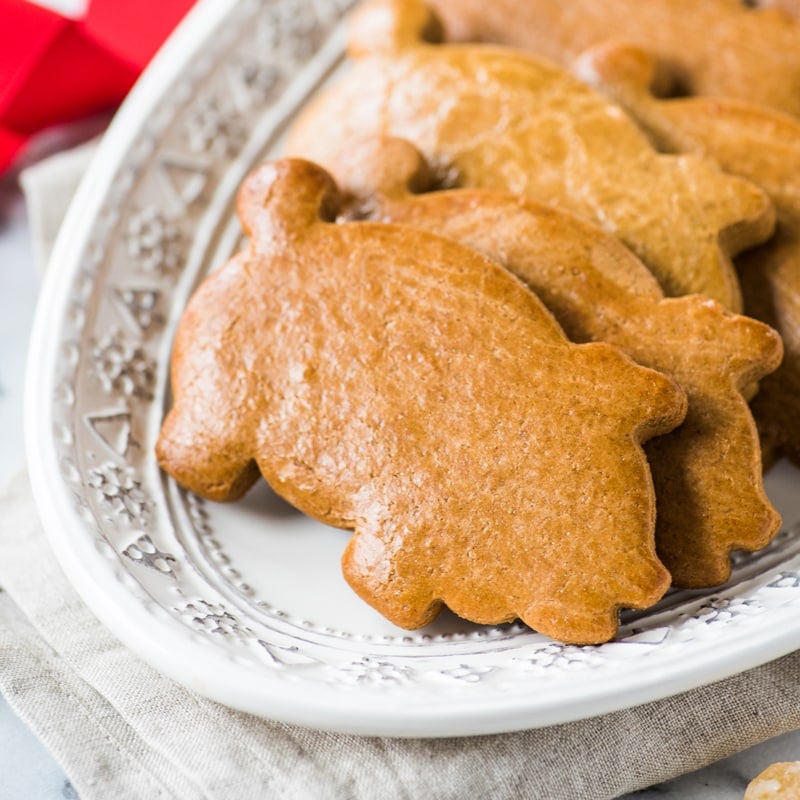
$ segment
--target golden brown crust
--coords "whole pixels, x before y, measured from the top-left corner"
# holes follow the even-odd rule
[[[512,45],[567,65],[585,49],[607,41],[623,42],[647,49],[670,69],[676,89],[685,94],[730,97],[760,104],[800,116],[800,4],[795,0],[771,0],[760,5],[783,6],[783,10],[748,8],[742,0],[609,0],[599,3],[594,0],[524,0],[429,0],[444,22],[448,40],[480,40]]]
[[[773,202],[777,213],[777,234],[762,246],[739,256],[736,263],[743,291],[746,312],[776,328],[784,339],[785,355],[781,367],[763,381],[752,406],[769,455],[785,454],[800,465],[800,120],[748,103],[722,99],[698,98],[656,100],[648,91],[649,78],[654,69],[652,59],[644,52],[630,47],[604,46],[585,53],[578,62],[579,73],[622,105],[642,126],[660,148],[673,152],[693,152],[713,158],[722,168],[762,186]]]
[[[593,226],[562,212],[504,193],[482,190],[455,190],[418,195],[408,194],[407,185],[418,185],[425,170],[416,151],[406,141],[379,141],[357,155],[348,169],[375,218],[439,233],[477,250],[502,263],[536,292],[574,342],[605,341],[615,345],[641,364],[669,375],[686,391],[689,406],[686,420],[678,429],[646,445],[657,493],[657,550],[675,585],[694,588],[722,583],[730,576],[729,552],[733,549],[756,550],[766,545],[779,528],[780,518],[764,493],[758,434],[742,390],[777,368],[782,350],[779,335],[762,323],[726,312],[718,303],[699,296],[665,299],[652,275],[621,243]]]
[[[779,762],[771,765],[749,783],[743,800],[800,800],[800,762]]]
[[[475,45],[434,45],[409,41],[409,16],[419,24],[419,2],[385,0],[367,5],[357,19],[352,35],[362,56],[339,83],[310,103],[289,136],[288,151],[323,164],[345,190],[352,191],[343,162],[359,141],[389,135],[405,138],[417,145],[439,177],[458,186],[506,190],[568,210],[595,221],[621,239],[645,261],[669,296],[701,292],[738,311],[741,305],[740,291],[730,257],[741,249],[765,240],[775,224],[772,209],[764,193],[749,183],[727,176],[700,159],[658,155],[636,126],[617,107],[554,65],[507,49]],[[376,35],[372,15],[380,19],[383,33]],[[392,39],[392,26],[405,33]]]
[[[450,240],[398,226],[367,222],[330,224],[318,218],[321,203],[329,216],[336,211],[336,194],[326,173],[306,162],[288,159],[262,167],[247,180],[241,192],[240,213],[254,239],[251,247],[209,277],[192,298],[177,332],[172,374],[175,403],[164,424],[157,448],[160,464],[190,489],[217,498],[238,486],[254,461],[270,484],[291,503],[319,520],[355,531],[342,560],[345,577],[360,595],[399,626],[416,627],[431,621],[443,604],[477,622],[496,623],[518,617],[547,635],[582,643],[605,641],[615,634],[619,606],[648,607],[666,591],[670,576],[656,558],[653,537],[655,503],[641,441],[674,428],[685,415],[685,397],[674,381],[634,363],[607,344],[571,345],[551,315],[525,286],[496,263]]]

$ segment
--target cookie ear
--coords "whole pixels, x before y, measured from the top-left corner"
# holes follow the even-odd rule
[[[427,162],[416,147],[405,139],[390,137],[373,137],[355,144],[343,160],[342,169],[348,177],[348,190],[359,201],[373,201],[376,195],[391,198],[402,198],[410,193],[417,194],[433,190],[435,181]]]
[[[613,96],[623,95],[628,101],[650,95],[663,96],[671,93],[675,86],[675,77],[666,70],[664,66],[646,51],[633,45],[612,41],[607,41],[586,49],[573,63],[571,71],[581,81],[602,91],[609,87],[613,87],[613,92],[608,92]]]
[[[653,369],[642,367],[613,347],[604,343],[589,343],[581,346],[580,351],[587,360],[587,364],[600,365],[600,370],[596,373],[595,380],[599,405],[606,404],[607,413],[618,415],[622,419],[639,419],[633,426],[639,442],[670,432],[683,422],[687,412],[688,403],[685,393],[673,379]],[[610,385],[606,375],[620,373],[619,362],[624,362],[623,368],[627,373],[624,381]],[[599,358],[597,353],[603,353],[604,359]]]
[[[237,211],[246,234],[253,239],[255,249],[259,249],[259,243],[272,241],[276,238],[296,233],[320,221],[333,222],[340,207],[340,195],[335,183],[328,173],[313,163],[300,159],[284,159],[265,164],[253,171],[242,184],[237,199]]]
[[[370,55],[389,55],[424,42],[437,43],[443,41],[443,31],[439,19],[423,0],[374,0],[361,7],[352,17],[347,51],[352,58],[359,58]]]

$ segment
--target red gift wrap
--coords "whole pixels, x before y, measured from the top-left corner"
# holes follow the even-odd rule
[[[78,18],[70,18],[27,0],[0,0],[0,173],[6,170],[22,152],[32,136],[44,129],[112,109],[122,100],[160,45],[193,4],[194,0],[90,0],[84,14]]]

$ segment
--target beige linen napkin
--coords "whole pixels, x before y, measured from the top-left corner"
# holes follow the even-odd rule
[[[585,721],[512,734],[438,740],[372,738],[326,733],[251,717],[192,694],[149,667],[120,644],[84,606],[56,563],[38,519],[26,477],[21,476],[0,501],[0,664],[0,689],[15,710],[59,760],[83,800],[98,798],[265,798],[354,800],[378,798],[541,798],[545,800],[605,800],[693,770],[778,734],[800,727],[800,652],[716,684],[672,698]],[[42,164],[26,174],[24,183],[40,244],[50,240],[50,226],[40,222],[57,218],[88,154]]]

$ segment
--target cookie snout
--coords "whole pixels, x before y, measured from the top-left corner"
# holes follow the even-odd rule
[[[596,343],[581,346],[582,354],[598,364],[595,384],[599,396],[604,397],[606,410],[614,413],[619,420],[626,420],[624,424],[631,427],[637,441],[641,443],[652,437],[669,432],[681,424],[686,416],[688,405],[686,394],[676,381],[661,372],[638,365],[616,348],[606,344]],[[609,382],[609,374],[619,377],[614,383]],[[596,359],[596,352],[602,353],[603,359]]]
[[[639,381],[643,389],[645,395],[643,408],[647,416],[638,429],[641,435],[641,442],[651,437],[668,433],[680,425],[685,419],[688,408],[687,396],[682,388],[671,378],[657,371],[644,368],[639,368],[642,372],[639,377]]]

